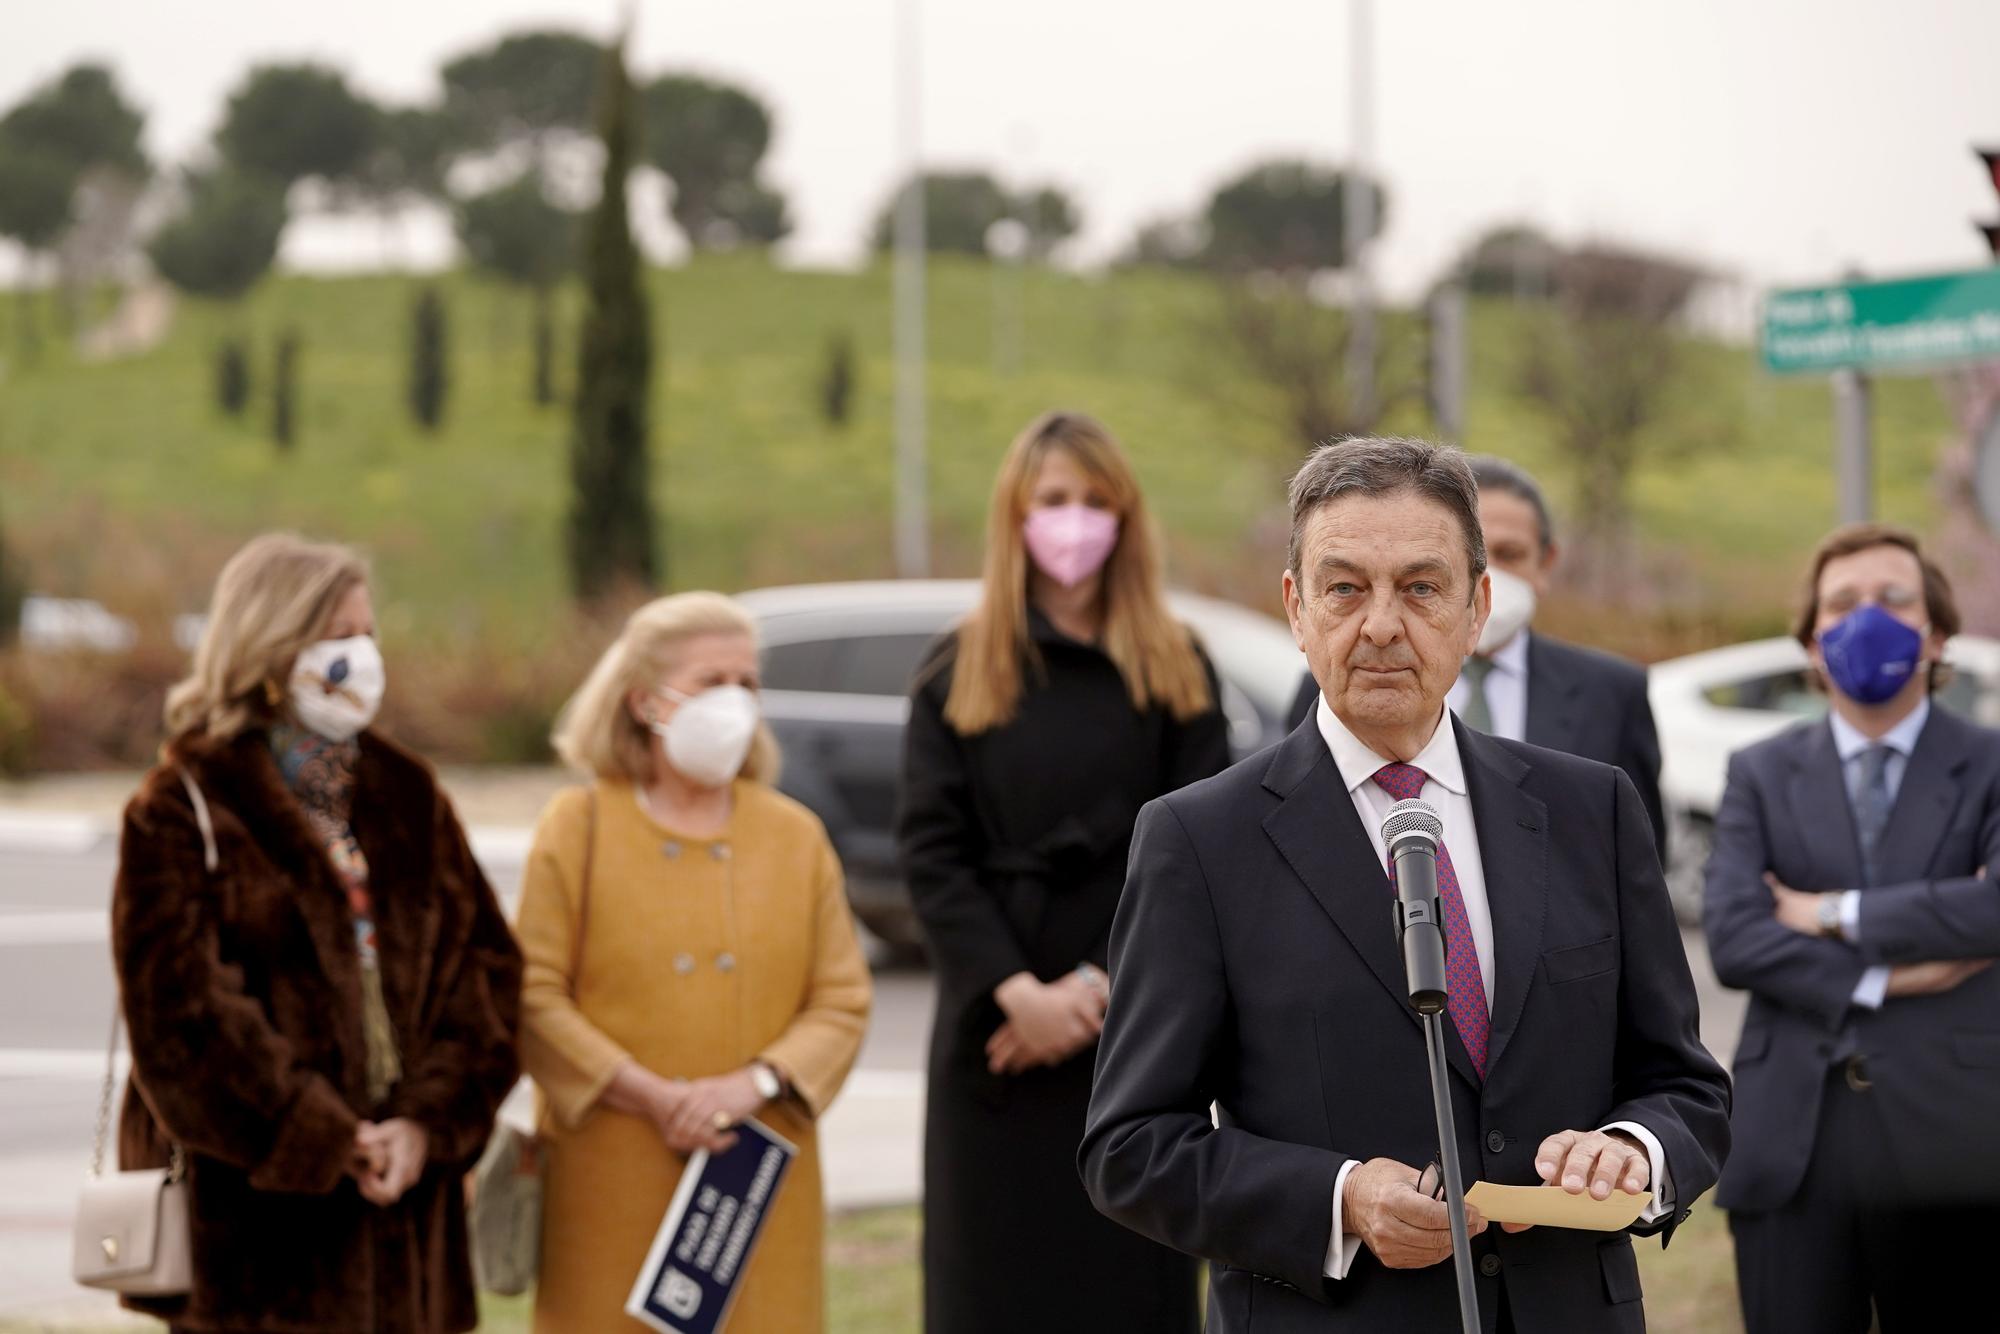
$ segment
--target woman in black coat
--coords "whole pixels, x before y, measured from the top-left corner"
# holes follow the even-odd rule
[[[925,1305],[927,1334],[1058,1332],[1189,1334],[1198,1327],[1195,1262],[1121,1228],[1093,1211],[1073,1165],[1088,1102],[1095,1044],[1112,980],[1103,972],[1134,819],[1144,802],[1221,770],[1229,757],[1214,675],[1191,633],[1166,611],[1154,533],[1129,463],[1101,425],[1076,414],[1047,414],[1012,443],[993,494],[981,604],[930,652],[913,689],[899,835],[907,880],[930,945],[940,993],[931,1042],[925,1152]]]

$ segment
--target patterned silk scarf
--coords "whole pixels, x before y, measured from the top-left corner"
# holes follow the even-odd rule
[[[401,1065],[382,987],[368,864],[350,825],[358,742],[337,743],[282,721],[271,728],[270,742],[281,772],[313,831],[318,835],[344,889],[353,922],[361,975],[368,1086],[371,1100],[381,1103],[401,1076]]]

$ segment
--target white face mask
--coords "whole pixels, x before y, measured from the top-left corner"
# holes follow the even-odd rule
[[[667,722],[649,722],[649,728],[663,739],[666,757],[678,772],[701,787],[723,787],[739,775],[756,735],[760,712],[755,694],[740,685],[722,685],[689,695],[663,686],[655,692],[680,704]]]
[[[366,635],[318,641],[299,653],[290,678],[289,695],[292,712],[301,725],[332,742],[345,742],[372,723],[379,709],[386,687],[385,667],[376,640]]]
[[[1527,581],[1504,571],[1495,569],[1488,572],[1491,582],[1491,611],[1482,631],[1475,651],[1482,656],[1490,655],[1506,645],[1531,622],[1537,605],[1535,590]]]

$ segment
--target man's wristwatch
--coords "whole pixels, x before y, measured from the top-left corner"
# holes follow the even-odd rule
[[[775,1069],[765,1062],[759,1061],[751,1063],[750,1072],[756,1092],[767,1103],[776,1101],[784,1095],[784,1082]]]
[[[1820,936],[1829,939],[1844,939],[1844,927],[1842,909],[1843,895],[1838,892],[1824,892],[1819,897],[1817,908],[1817,923]]]

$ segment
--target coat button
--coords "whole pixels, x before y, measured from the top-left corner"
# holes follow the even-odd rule
[[[696,966],[696,962],[692,955],[681,953],[674,956],[673,965],[676,973],[683,975],[691,974]]]
[[[710,845],[711,857],[718,861],[728,860],[731,854],[728,844],[718,843]]]
[[[733,971],[736,965],[736,961],[732,953],[726,951],[717,955],[714,966],[720,971],[726,973]]]
[[[1479,1266],[1481,1274],[1490,1277],[1498,1275],[1503,1267],[1499,1255],[1489,1253],[1481,1258]]]
[[[662,854],[669,859],[677,858],[681,851],[680,843],[673,841],[668,841],[662,845]]]
[[[1506,1143],[1506,1137],[1500,1132],[1496,1130],[1489,1133],[1487,1137],[1487,1146],[1489,1151],[1496,1154],[1502,1152]]]

